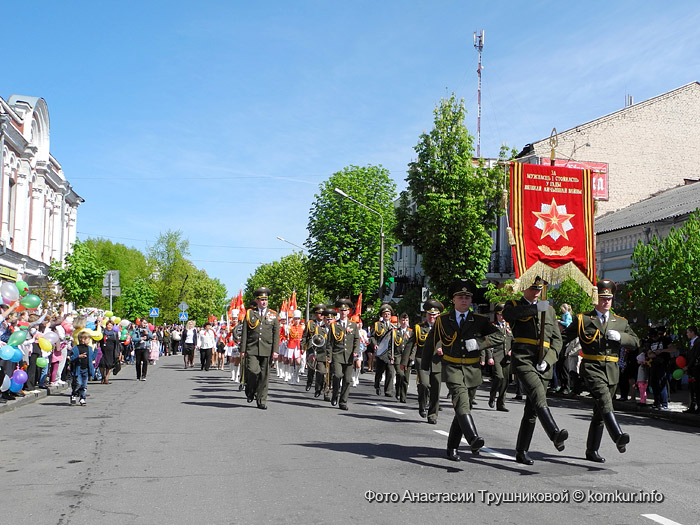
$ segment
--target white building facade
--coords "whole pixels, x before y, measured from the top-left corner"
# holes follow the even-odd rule
[[[59,163],[50,153],[50,126],[48,108],[44,98],[13,95],[6,101],[0,98],[0,277],[4,280],[24,279],[31,287],[43,284],[49,266],[53,260],[62,260],[76,238],[77,209],[84,199],[77,195],[68,182]]]

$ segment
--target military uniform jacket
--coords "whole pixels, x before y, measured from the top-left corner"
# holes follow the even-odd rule
[[[420,359],[422,355],[422,350],[430,330],[430,325],[427,323],[415,324],[414,329],[409,330],[410,334],[409,340],[404,343],[400,364],[408,367],[412,361],[417,358]],[[420,340],[418,339],[420,335]]]
[[[609,385],[616,385],[619,380],[619,365],[620,347],[635,348],[639,346],[639,339],[633,331],[624,317],[615,316],[612,312],[608,312],[608,320],[605,326],[601,325],[596,309],[588,313],[579,314],[563,333],[563,346],[578,337],[580,342],[583,359],[580,366],[580,372],[583,379],[587,377],[605,382]],[[607,330],[614,330],[620,333],[620,341],[610,341],[606,336]]]
[[[503,335],[504,339],[503,343],[493,347],[494,348],[487,349],[486,354],[487,359],[493,358],[496,362],[500,362],[503,366],[507,366],[507,364],[510,360],[510,356],[508,354],[512,347],[513,337],[512,331],[507,322],[502,329],[495,321],[493,324]]]
[[[280,324],[278,314],[273,310],[267,309],[264,317],[261,317],[257,309],[248,309],[244,321],[241,338],[240,351],[252,356],[270,357],[273,353],[277,353],[279,348],[280,332]]]
[[[541,314],[537,310],[536,304],[530,304],[526,299],[522,298],[518,301],[514,300],[506,303],[503,313],[504,319],[510,324],[513,337],[511,356],[511,368],[516,371],[519,369],[531,371],[537,364]],[[546,312],[545,321],[544,339],[545,343],[543,353],[544,359],[549,365],[544,372],[538,372],[543,379],[551,380],[553,372],[553,367],[557,360],[562,347],[562,341],[555,310],[550,306]]]
[[[407,366],[415,356],[415,334],[413,329],[407,328],[402,332],[401,327],[394,330],[396,339],[399,343],[397,347],[395,347],[395,358],[394,363],[398,365],[400,364]]]
[[[435,325],[428,335],[423,350],[421,368],[426,371],[430,370],[432,358],[438,345],[442,343],[442,379],[447,382],[462,382],[461,373],[465,373],[468,387],[478,386],[482,382],[480,362],[484,359],[485,352],[487,348],[502,344],[503,340],[503,335],[496,327],[491,324],[486,316],[469,312],[460,328],[454,311],[440,315],[437,319]],[[470,339],[477,339],[479,350],[471,351],[466,351],[465,342]]]
[[[356,323],[347,320],[347,326],[344,330],[340,321],[339,321],[332,324],[326,339],[326,352],[330,353],[332,362],[339,362],[343,364],[351,364],[354,360],[354,354],[359,353],[359,344],[360,340],[359,329]]]
[[[328,340],[329,336],[329,331],[327,326],[323,323],[316,323],[315,332],[310,334],[308,341],[308,347],[310,352],[315,353],[316,359],[320,361],[326,361],[330,355],[327,351]],[[311,340],[314,335],[320,335],[326,338],[326,345],[319,347],[315,347],[311,344]]]
[[[319,323],[315,320],[309,320],[305,326],[304,332],[302,336],[301,343],[301,349],[304,351],[309,351],[313,352],[313,347],[311,344],[311,339],[313,336],[318,334],[318,329]]]
[[[422,367],[424,360],[423,352],[428,336],[433,328],[426,322],[418,324],[414,327],[414,343],[413,350],[409,358],[412,359],[421,359],[421,368],[432,373],[441,373],[442,367],[442,357],[435,351],[430,359],[430,366],[428,370]],[[442,346],[439,342],[434,350]],[[405,364],[409,364],[407,359]],[[402,357],[402,364],[403,362],[403,355]]]

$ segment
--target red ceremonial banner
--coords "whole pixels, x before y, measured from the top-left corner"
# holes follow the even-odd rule
[[[513,163],[511,167],[511,204],[510,208],[511,226],[515,239],[513,250],[516,277],[519,278],[529,270],[553,284],[571,276],[581,283],[583,276],[591,285],[595,284],[594,212],[591,171],[564,167]]]

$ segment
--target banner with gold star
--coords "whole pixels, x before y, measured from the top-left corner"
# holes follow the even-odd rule
[[[522,282],[529,282],[538,275],[550,283],[555,284],[569,277],[573,278],[588,291],[595,283],[594,208],[590,171],[565,167],[512,163],[511,168],[511,195],[510,212],[511,226],[515,242],[513,249],[516,277]]]

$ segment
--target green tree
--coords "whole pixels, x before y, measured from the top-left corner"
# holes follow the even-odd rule
[[[469,278],[478,283],[483,279],[489,264],[493,242],[490,232],[496,228],[498,218],[503,212],[500,206],[505,182],[502,167],[487,168],[480,159],[476,164],[473,158],[473,140],[464,123],[466,111],[463,100],[457,100],[453,93],[449,99],[442,99],[434,111],[434,128],[428,133],[423,133],[415,149],[418,158],[410,163],[407,177],[408,189],[401,193],[397,214],[397,236],[405,244],[412,245],[422,257],[422,265],[433,292],[443,293],[455,277]]]
[[[554,307],[557,314],[560,314],[560,308],[562,304],[567,303],[572,307],[572,315],[574,316],[579,313],[589,312],[593,308],[591,296],[573,279],[569,278],[558,285],[550,288],[548,298]]]
[[[269,304],[271,308],[278,309],[283,301],[290,297],[296,289],[297,295],[297,305],[305,316],[306,291],[309,278],[308,261],[303,254],[295,252],[293,254],[283,257],[281,260],[259,266],[246,282],[244,294],[244,301],[246,305],[253,303],[253,291],[262,286],[270,287],[271,293]],[[316,286],[312,284],[310,306],[322,302],[327,302],[327,295]]]
[[[630,286],[632,305],[635,309],[644,312],[648,318],[666,323],[670,333],[683,331],[689,324],[697,323],[700,318],[700,301],[696,287],[697,270],[700,266],[700,211],[695,210],[683,226],[671,229],[667,237],[661,239],[655,236],[646,245],[639,241],[631,257],[634,265]]]
[[[230,301],[227,301],[227,291],[225,286],[217,279],[210,278],[205,271],[192,268],[189,273],[190,277],[188,280],[187,289],[184,299],[189,306],[188,310],[189,318],[194,320],[198,326],[202,326],[209,318],[210,315],[222,318],[223,313],[227,311]]]
[[[121,310],[119,313],[126,319],[133,320],[137,318],[147,317],[150,308],[154,306],[156,301],[156,295],[150,283],[143,277],[137,277],[122,286],[122,293],[120,298]]]
[[[153,246],[148,251],[148,257],[152,265],[153,272],[150,278],[153,283],[153,287],[156,294],[154,306],[158,306],[161,310],[161,315],[164,322],[173,322],[177,320],[180,311],[177,306],[184,299],[191,297],[190,293],[196,279],[197,268],[186,258],[189,254],[189,241],[182,236],[182,232],[169,230],[164,234],[160,234]],[[185,300],[189,304],[190,300]]]
[[[330,294],[331,298],[357,296],[361,291],[368,299],[379,289],[380,227],[383,218],[385,245],[384,267],[386,276],[392,274],[391,255],[394,250],[395,238],[394,234],[395,216],[393,201],[395,197],[395,184],[391,179],[388,171],[380,166],[368,166],[364,167],[350,166],[334,174],[321,185],[310,210],[308,228],[309,236],[305,243],[309,252],[309,261],[315,283]],[[338,188],[357,201],[377,212],[377,214],[334,192]]]
[[[90,297],[100,293],[102,281],[107,268],[98,262],[95,252],[89,244],[78,240],[71,246],[72,250],[65,257],[63,261],[53,261],[48,272],[50,279],[59,284],[67,301],[74,303],[76,308],[92,306],[89,301]]]
[[[488,283],[483,297],[492,304],[505,303],[511,300],[519,300],[522,296],[522,292],[515,292],[513,287],[515,283],[514,281],[509,279],[504,282],[502,286],[492,283]]]

